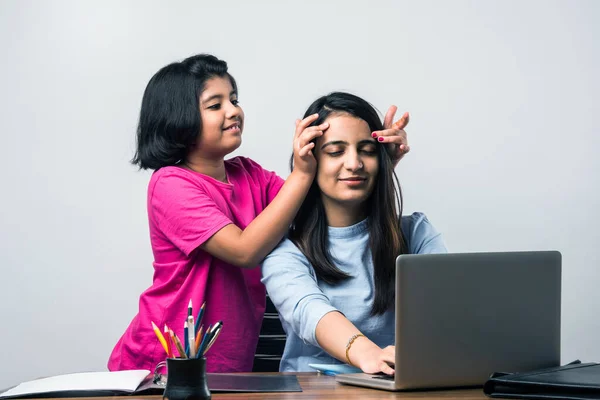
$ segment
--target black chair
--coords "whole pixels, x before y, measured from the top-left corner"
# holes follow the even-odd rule
[[[282,354],[285,346],[286,336],[281,323],[276,309],[269,297],[267,295],[265,313],[262,324],[258,343],[254,359],[253,372],[278,372]]]

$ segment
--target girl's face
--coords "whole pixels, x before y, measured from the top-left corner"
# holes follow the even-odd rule
[[[227,77],[215,77],[206,81],[205,87],[200,96],[199,106],[202,123],[202,131],[196,144],[197,150],[204,156],[210,158],[220,158],[236,150],[241,144],[241,136],[243,128],[244,114],[238,103],[237,94],[234,90],[230,81]]]
[[[321,192],[323,203],[326,208],[341,208],[349,211],[353,209],[358,210],[371,194],[374,187],[379,169],[377,143],[371,135],[372,131],[367,123],[363,120],[346,113],[332,114],[326,121],[329,122],[329,127],[322,136],[317,139],[314,153],[318,164],[316,179]]]

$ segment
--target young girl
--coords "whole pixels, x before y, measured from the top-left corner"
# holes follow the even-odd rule
[[[349,363],[369,373],[382,372],[392,374],[393,370],[387,363],[394,363],[394,309],[395,259],[400,254],[440,253],[447,251],[442,238],[421,212],[402,217],[401,194],[395,192],[393,163],[387,153],[372,136],[371,131],[383,129],[378,115],[371,105],[362,99],[347,93],[332,93],[315,100],[305,115],[319,114],[316,125],[328,123],[328,129],[317,139],[314,153],[318,164],[316,178],[294,221],[288,237],[262,263],[263,279],[269,294],[280,315],[287,338],[280,367],[280,371],[311,371],[309,363]]]
[[[265,290],[260,280],[260,269],[255,268],[283,237],[307,192],[314,177],[316,162],[312,154],[313,142],[328,127],[327,122],[307,128],[318,117],[314,115],[297,122],[293,143],[294,168],[286,181],[247,158],[240,157],[224,160],[225,156],[240,147],[245,115],[239,105],[236,81],[228,72],[226,63],[210,55],[198,55],[166,66],[157,72],[148,83],[143,97],[137,134],[137,151],[132,162],[141,168],[155,170],[149,182],[147,204],[151,244],[155,261],[153,283],[140,297],[139,311],[114,348],[108,363],[109,370],[151,369],[166,356],[153,331],[151,321],[162,329],[165,324],[181,336],[190,298],[197,311],[202,304],[206,304],[203,321],[205,325],[223,321],[222,333],[207,354],[207,371],[212,372],[250,371],[265,307]],[[407,150],[406,138],[400,129],[386,129],[381,135],[399,147],[398,156]]]

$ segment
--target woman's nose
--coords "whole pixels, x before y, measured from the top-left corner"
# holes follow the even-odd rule
[[[353,171],[359,170],[363,168],[363,164],[359,156],[356,152],[349,152],[345,161],[346,167],[348,170]]]

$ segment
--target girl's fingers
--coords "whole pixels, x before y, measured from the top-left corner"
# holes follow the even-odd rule
[[[410,118],[409,113],[405,112],[399,120],[393,124],[390,122],[393,120],[393,116],[395,112],[395,108],[392,113],[392,107],[396,106],[392,106],[386,115],[384,122],[384,129],[380,131],[376,131],[372,132],[372,137],[377,138],[380,136],[388,136],[397,135],[399,131],[404,132],[403,129],[408,125]]]
[[[380,131],[375,131],[372,133],[372,137],[395,137],[393,136],[406,138],[407,134],[405,130],[401,129],[391,128],[392,129],[387,129]]]
[[[396,122],[391,127],[402,130],[403,129],[408,125],[410,118],[410,116],[408,112],[405,112],[401,118]]]
[[[319,114],[315,113],[301,120],[296,126],[295,137],[297,137],[312,123],[317,119],[318,119]]]
[[[312,142],[306,145],[301,148],[298,154],[300,157],[304,157],[308,155],[314,147],[316,145]]]
[[[384,121],[384,128],[388,129],[391,128],[392,124],[395,114],[397,111],[397,107],[393,104],[388,110],[385,116]]]
[[[404,146],[408,146],[407,136],[406,132],[402,130],[399,134],[388,134],[391,132],[399,132],[396,130],[387,130],[381,132],[388,135],[382,135],[377,137],[378,142],[388,144],[393,144],[401,147]]]
[[[299,138],[302,141],[308,142],[313,140],[322,135],[323,135],[324,131],[327,128],[322,126],[324,125],[318,125],[320,126],[311,127],[304,130]]]
[[[297,145],[298,148],[302,148],[310,142],[323,135],[324,131],[328,128],[329,124],[324,122],[323,124],[317,126],[313,126],[305,129],[296,140],[298,144]]]
[[[379,141],[380,143],[385,144],[388,148],[396,150],[399,149],[404,153],[406,153],[410,150],[410,146],[404,142],[398,142],[386,138]]]
[[[311,135],[316,131],[320,131],[321,133],[328,128],[329,124],[326,122],[324,123],[316,126],[312,126],[305,129],[304,130],[301,135]]]

